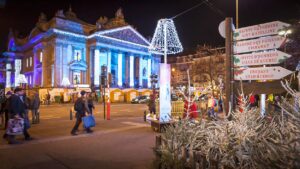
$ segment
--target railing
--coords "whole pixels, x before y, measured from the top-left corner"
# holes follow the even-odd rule
[[[182,117],[184,110],[184,102],[182,101],[172,101],[171,104],[171,116],[174,117]],[[156,111],[158,115],[159,113],[159,107],[160,105],[159,104],[161,103],[157,102],[156,103]]]
[[[171,116],[174,117],[183,117],[184,107],[184,102],[182,101],[172,101],[171,104]],[[206,112],[207,108],[207,106],[206,102],[202,101],[199,101],[195,102],[197,106],[198,111],[201,112]],[[159,102],[156,102],[156,111],[158,115],[159,113]]]

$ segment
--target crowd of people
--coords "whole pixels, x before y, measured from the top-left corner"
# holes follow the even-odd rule
[[[21,87],[17,87],[16,89],[15,87],[14,93],[13,93],[9,91],[6,93],[6,97],[5,101],[1,104],[1,114],[4,114],[5,119],[5,123],[4,126],[6,131],[3,136],[3,138],[7,140],[9,144],[14,144],[18,142],[15,139],[15,135],[17,135],[17,133],[16,129],[19,129],[21,127],[22,131],[20,131],[24,136],[25,140],[32,140],[32,138],[29,133],[28,130],[30,127],[30,123],[28,114],[31,110],[32,114],[32,124],[38,123],[39,121],[39,111],[40,101],[38,95],[39,94],[35,94],[33,98],[31,99],[27,96],[26,95],[24,91]],[[19,128],[15,126],[20,126]]]
[[[4,126],[5,131],[2,138],[7,140],[8,144],[16,144],[21,143],[15,139],[15,135],[24,135],[24,140],[28,141],[33,139],[27,130],[31,127],[31,124],[36,124],[40,122],[40,105],[41,101],[38,93],[34,93],[31,97],[27,96],[25,90],[20,87],[16,87],[13,92],[9,91],[6,93],[4,101],[0,105],[0,114],[3,120]],[[93,99],[91,94],[87,94],[84,90],[80,92],[81,97],[76,100],[74,107],[76,110],[76,121],[74,126],[71,131],[71,135],[77,136],[78,128],[82,121],[82,118],[88,115],[92,115],[93,111],[95,107],[93,103]],[[92,130],[88,127],[85,128],[87,133],[92,133]],[[29,114],[31,111],[31,123]],[[51,103],[47,103],[48,106]]]

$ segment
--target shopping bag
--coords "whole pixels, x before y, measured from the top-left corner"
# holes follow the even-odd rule
[[[6,134],[11,135],[19,135],[23,134],[24,126],[24,119],[22,118],[13,118],[15,119],[10,119],[8,122],[7,131],[6,129]]]
[[[96,126],[95,125],[95,119],[93,115],[87,115],[89,116],[82,117],[83,124],[84,128],[88,128]]]

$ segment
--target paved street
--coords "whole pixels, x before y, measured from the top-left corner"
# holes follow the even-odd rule
[[[146,105],[117,104],[113,104],[111,108],[112,112],[110,121],[103,120],[103,108],[100,104],[96,106],[95,114],[97,125],[94,129],[94,134],[86,134],[80,126],[79,136],[71,136],[70,131],[76,120],[70,120],[69,109],[73,106],[70,104],[66,105],[53,105],[41,107],[41,124],[32,125],[29,132],[35,139],[31,141],[23,141],[23,137],[19,136],[18,139],[23,143],[16,145],[7,145],[5,141],[1,139],[0,146],[0,169],[55,169],[100,169],[129,168],[136,169],[151,168],[152,162],[154,157],[152,149],[154,146],[156,133],[152,131],[148,123],[143,122],[143,113],[146,108]],[[1,135],[5,132],[1,129]]]

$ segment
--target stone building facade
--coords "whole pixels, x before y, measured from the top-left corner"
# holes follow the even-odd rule
[[[206,46],[198,46],[195,53],[179,56],[174,57],[169,59],[169,63],[171,63],[172,69],[172,75],[171,82],[172,86],[179,86],[188,84],[188,77],[187,70],[189,70],[190,77],[190,81],[193,86],[204,86],[213,81],[218,83],[218,78],[220,77],[224,79],[225,75],[225,48],[213,48]]]
[[[14,33],[10,31],[7,51],[2,54],[8,59],[6,66],[6,87],[11,87],[18,86],[22,80],[20,75],[24,75],[30,87],[52,87],[73,86],[79,84],[86,84],[96,86],[100,85],[101,66],[106,65],[108,71],[112,76],[112,87],[141,87],[146,88],[150,87],[150,74],[158,74],[159,70],[160,56],[152,55],[148,50],[149,42],[129,24],[125,21],[121,8],[117,11],[114,18],[100,17],[97,21],[95,25],[87,23],[77,18],[76,14],[70,9],[66,12],[59,10],[52,19],[48,20],[44,14],[41,14],[36,25],[28,36],[24,38],[20,38]]]

